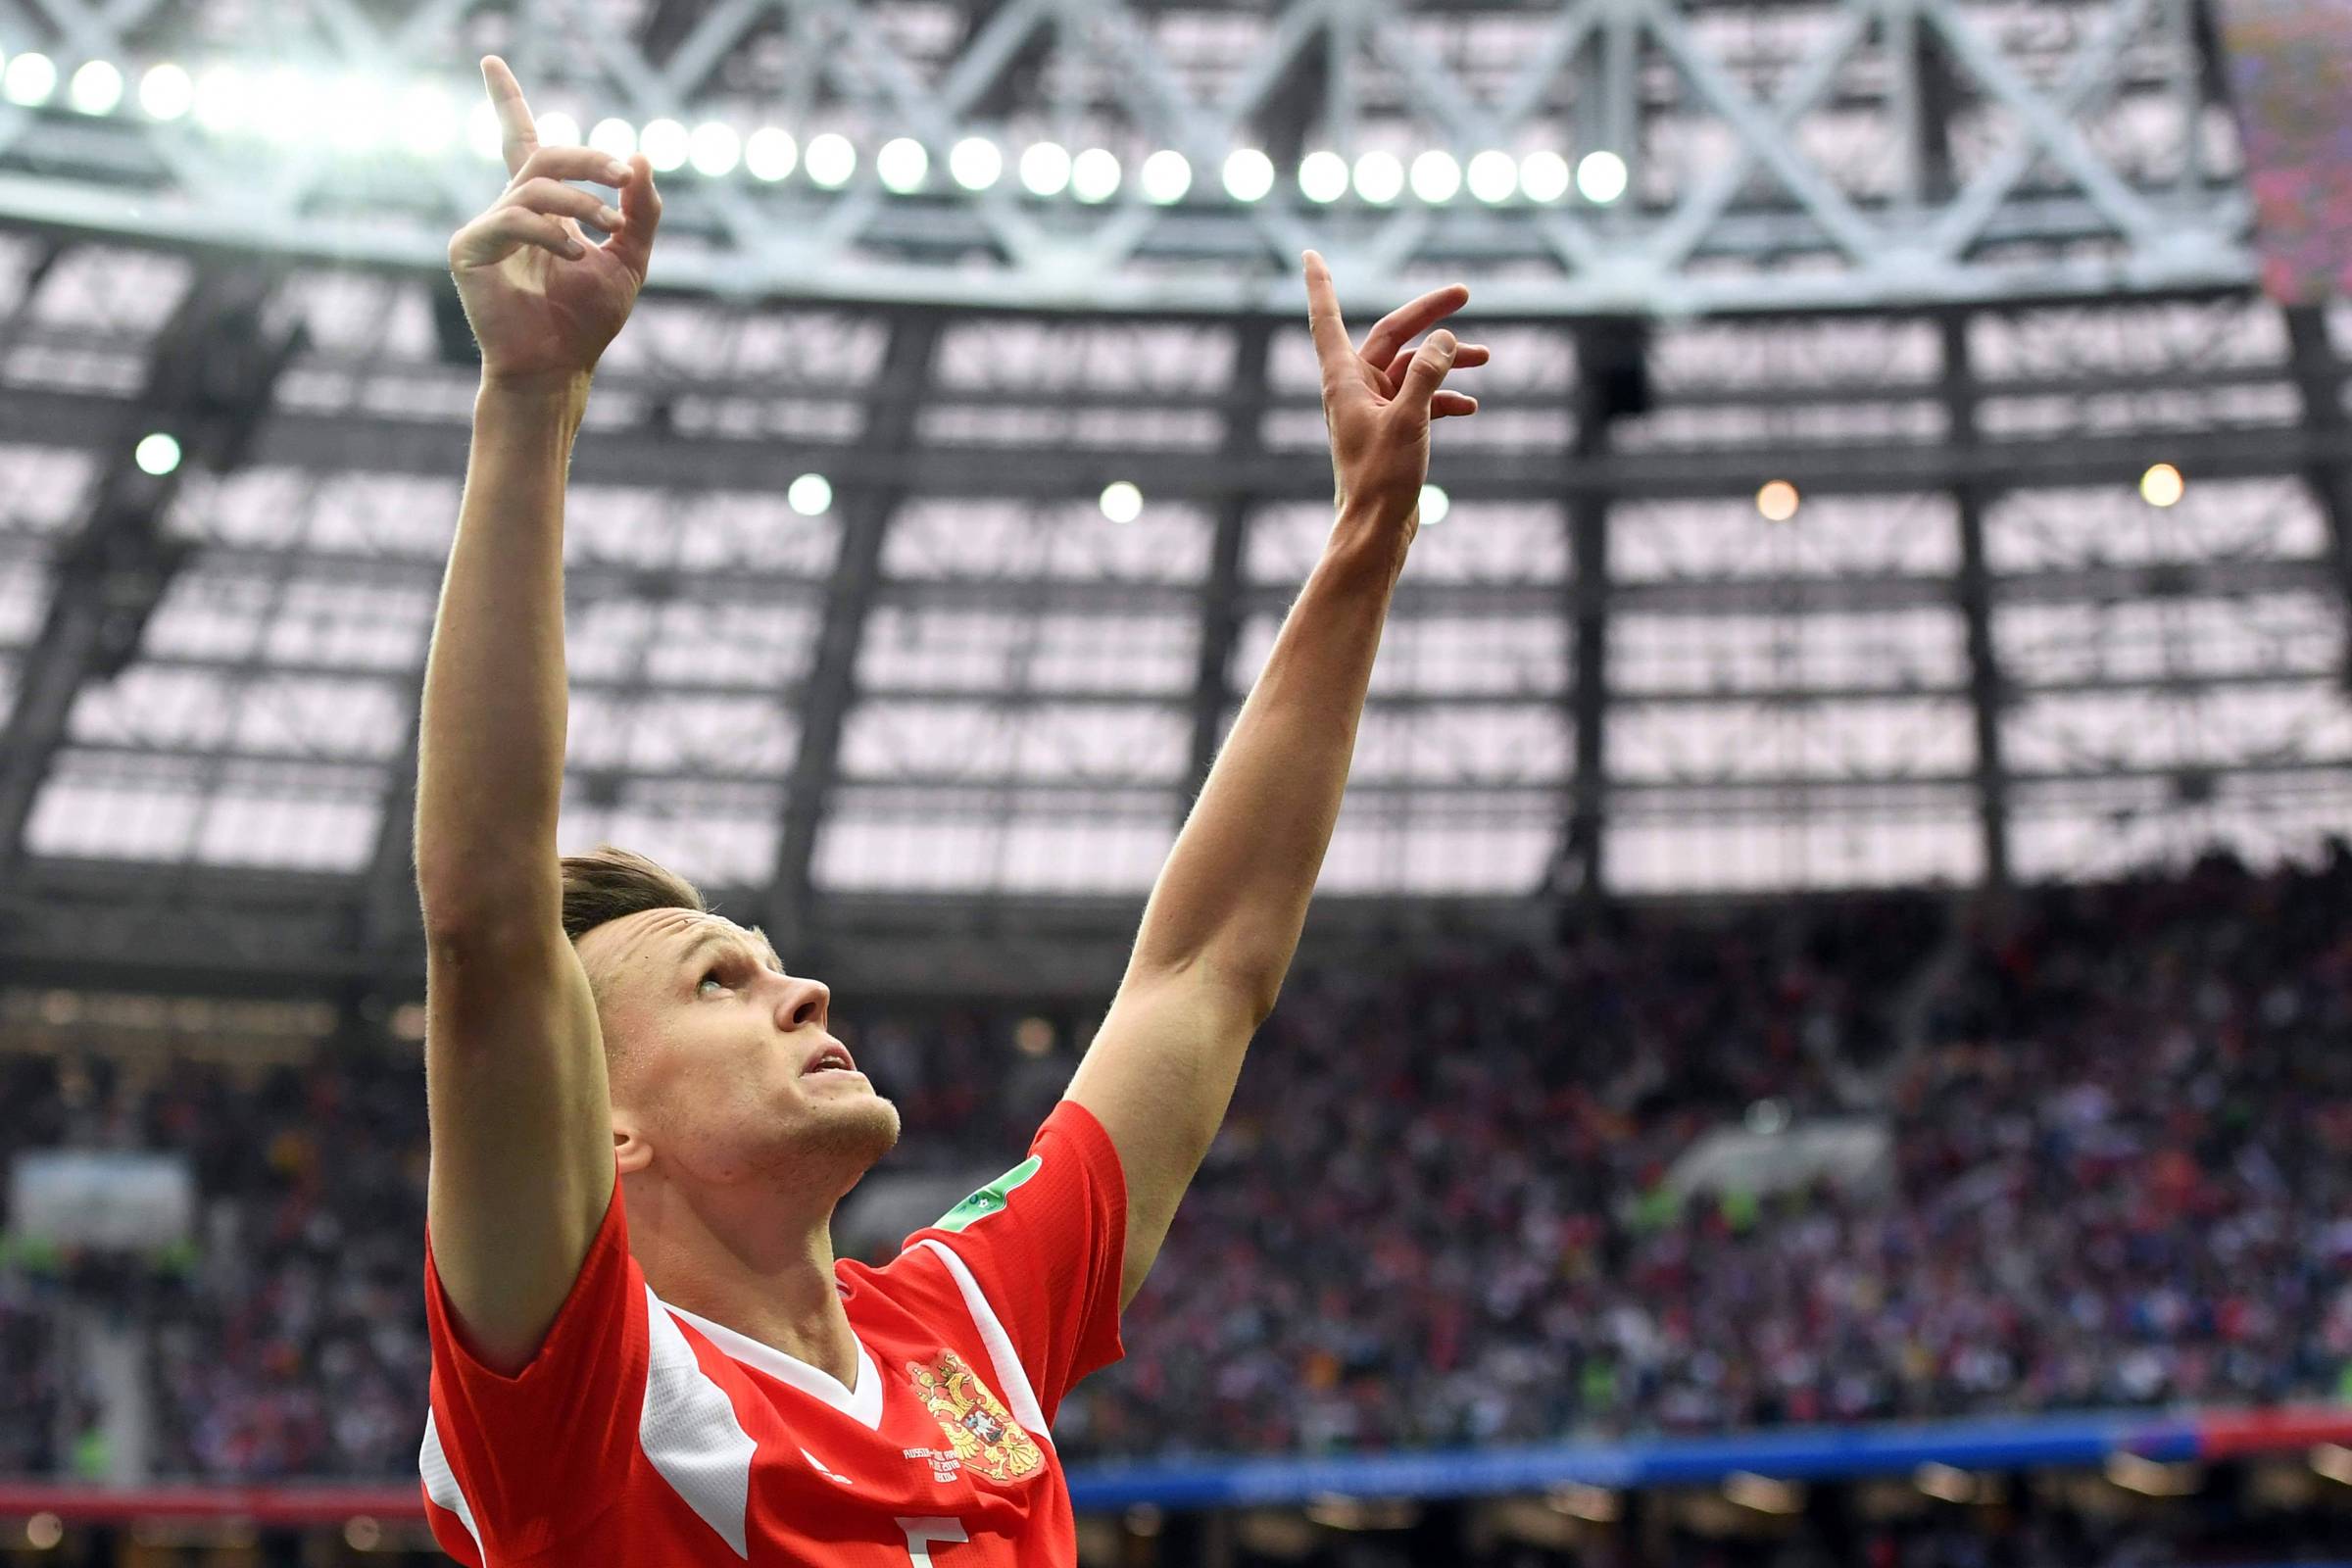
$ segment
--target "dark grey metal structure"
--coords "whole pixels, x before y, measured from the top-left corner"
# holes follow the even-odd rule
[[[1114,980],[1137,907],[1328,525],[1329,472],[1293,263],[1306,243],[1330,254],[1357,325],[1430,280],[1469,278],[1486,411],[1440,429],[1434,507],[1400,589],[1316,924],[1542,920],[1549,899],[2083,875],[2224,844],[2263,858],[2315,846],[2352,808],[2352,707],[2345,699],[2345,312],[2281,312],[2253,293],[2243,187],[2197,0],[1693,0],[1428,7],[1306,0],[1266,7],[780,3],[312,5],[300,38],[244,36],[245,9],[51,0],[38,18],[0,10],[0,64],[42,50],[57,81],[0,116],[0,971],[18,982],[394,997],[416,984],[405,834],[418,674],[463,469],[472,372],[437,262],[450,227],[497,185],[464,143],[470,56],[507,50],[547,114],[675,123],[712,172],[678,169],[655,289],[607,362],[575,464],[569,524],[573,702],[565,848],[612,838],[672,860],[843,986],[1081,996]],[[124,514],[130,443],[181,416],[157,389],[193,359],[249,417],[238,442],[188,437],[185,466]],[[1020,182],[1036,144],[1110,157],[1121,183],[1099,201]],[[1513,187],[1386,189],[1430,150]],[[252,325],[232,343],[191,327],[227,276],[243,280]],[[762,180],[739,162],[763,126],[794,135],[793,171]],[[811,141],[846,136],[856,163],[838,189],[808,178]],[[1300,160],[1335,152],[1351,184],[1328,203],[1299,189]],[[966,138],[1000,149],[996,182],[966,190],[951,172]],[[928,148],[920,178],[880,183],[881,148],[903,135]],[[1181,154],[1191,184],[1164,202],[1141,188],[1153,154]],[[184,117],[146,105],[158,64],[186,70]],[[1270,154],[1272,190],[1222,182],[1235,149]],[[2178,505],[2152,506],[2136,487],[2159,462],[2187,475]],[[1121,479],[1141,488],[1141,516],[1112,522],[1097,497]],[[804,515],[785,497],[799,474],[827,480],[830,506]],[[1770,480],[1802,498],[1790,516],[1758,511]]]

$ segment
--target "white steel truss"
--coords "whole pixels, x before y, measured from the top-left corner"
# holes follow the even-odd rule
[[[1291,310],[1297,252],[1318,245],[1363,300],[1394,296],[1434,275],[1472,275],[1486,307],[1517,316],[1793,310],[2236,286],[2253,279],[2236,143],[2190,0],[1804,0],[1738,7],[1701,0],[1569,0],[1546,6],[1409,6],[1398,0],[1291,0],[1265,11],[1049,0],[919,5],[909,0],[438,0],[404,8],[342,0],[244,8],[160,0],[0,3],[0,51],[48,53],[63,85],[90,60],[116,65],[131,87],[108,113],[80,113],[67,84],[41,104],[0,103],[0,217],[23,226],[437,270],[451,229],[493,192],[493,170],[457,141],[435,157],[396,149],[419,82],[461,107],[476,96],[472,57],[493,48],[511,55],[541,111],[642,126],[659,119],[848,137],[857,168],[840,187],[682,168],[674,174],[656,286],[701,294],[1137,312]],[[1597,180],[1488,202],[1443,181],[1388,196],[1372,181],[1319,204],[1294,175],[1310,151],[1353,161],[1445,153],[1456,173],[1480,154],[1620,160],[1624,195]],[[141,74],[162,62],[245,71],[239,102],[161,122],[140,107]],[[1116,158],[1120,183],[1099,200],[1034,192],[1012,171],[1036,142]],[[903,191],[877,180],[875,151],[900,136],[924,146],[929,172]],[[976,136],[1000,149],[1001,174],[967,190],[947,172],[956,144]],[[1271,192],[1245,202],[1220,177],[1237,148],[1271,155]],[[1146,195],[1137,172],[1153,153],[1182,155],[1190,186],[1165,202]]]

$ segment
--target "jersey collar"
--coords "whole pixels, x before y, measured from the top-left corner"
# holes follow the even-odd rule
[[[863,1342],[853,1333],[857,1348],[856,1388],[848,1388],[827,1372],[755,1339],[687,1310],[663,1302],[664,1309],[699,1331],[726,1355],[808,1394],[877,1432],[882,1418],[883,1393],[881,1376]]]

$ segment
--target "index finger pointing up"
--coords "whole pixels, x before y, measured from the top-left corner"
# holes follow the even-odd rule
[[[1318,252],[1310,250],[1303,254],[1304,272],[1309,304],[1309,322],[1318,360],[1327,383],[1354,355],[1341,314],[1329,269]]]
[[[499,122],[503,157],[511,174],[518,173],[538,147],[534,120],[526,104],[518,82],[503,59],[494,55],[484,57],[481,64],[485,84]]]

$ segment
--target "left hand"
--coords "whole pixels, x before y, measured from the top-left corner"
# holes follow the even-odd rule
[[[1475,414],[1476,398],[1442,387],[1451,369],[1486,364],[1490,353],[1483,345],[1459,344],[1450,330],[1434,330],[1416,351],[1406,345],[1468,303],[1468,288],[1458,284],[1432,291],[1390,314],[1372,329],[1359,351],[1350,345],[1327,265],[1316,251],[1304,255],[1310,324],[1322,375],[1322,392],[1341,513],[1358,513],[1382,527],[1402,527],[1407,543],[1416,525],[1419,495],[1427,474],[1430,425],[1435,418]]]

